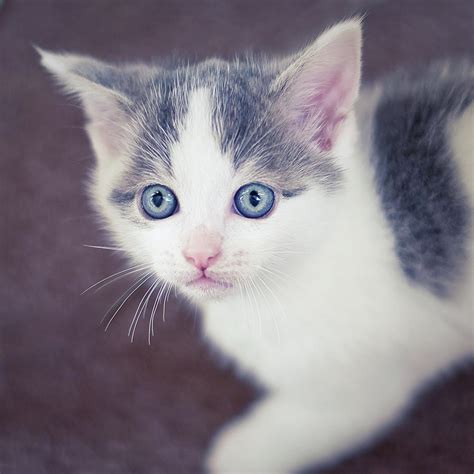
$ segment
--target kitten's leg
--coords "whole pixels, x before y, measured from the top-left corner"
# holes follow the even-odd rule
[[[269,396],[258,403],[243,416],[230,423],[219,433],[211,447],[207,461],[208,473],[289,473],[305,467],[329,462],[362,446],[397,417],[401,413],[407,398],[407,391],[403,393],[397,389],[393,394],[376,386],[362,388],[347,391],[345,386],[333,393],[326,392],[324,396],[316,394],[310,399],[281,394]]]

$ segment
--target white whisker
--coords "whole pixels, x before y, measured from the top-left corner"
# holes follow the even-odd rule
[[[118,247],[101,246],[97,245],[83,244],[83,247],[91,248],[95,249],[99,249],[115,251],[124,251],[126,250]]]
[[[146,311],[148,300],[151,295],[155,289],[159,281],[155,281],[142,297],[138,305],[129,327],[128,336],[131,337],[131,343],[133,343],[135,333],[138,322],[140,318],[141,311]]]
[[[117,309],[109,320],[105,328],[105,331],[107,331],[110,325],[120,310],[130,297],[152,276],[153,272],[149,272],[143,277],[142,278],[138,285],[131,291]]]
[[[167,291],[164,299],[163,308],[162,318],[163,322],[165,322],[166,306],[167,301],[172,288],[172,285],[170,284]]]
[[[153,305],[149,321],[148,342],[149,345],[151,345],[151,337],[154,336],[154,319],[156,311],[162,296],[164,292],[169,284],[168,282],[163,282],[159,291],[158,292]]]
[[[105,282],[107,282],[95,291],[98,291],[105,286],[106,286],[116,280],[126,276],[140,271],[145,269],[150,266],[147,264],[139,264],[124,270],[122,270],[102,279],[96,283],[90,286],[80,294],[82,295],[94,288],[95,288]]]

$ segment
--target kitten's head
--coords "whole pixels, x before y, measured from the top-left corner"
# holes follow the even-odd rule
[[[315,246],[324,233],[325,223],[331,211],[330,203],[344,180],[340,157],[341,142],[348,141],[351,111],[359,89],[361,32],[359,22],[354,20],[337,25],[324,33],[309,47],[289,58],[273,60],[251,58],[229,62],[212,59],[195,65],[182,65],[172,68],[141,64],[113,66],[82,56],[53,54],[41,51],[43,65],[55,74],[68,91],[79,95],[88,119],[87,130],[98,160],[91,189],[94,200],[109,226],[116,241],[139,263],[150,266],[158,278],[176,286],[184,293],[196,299],[222,297],[252,280],[264,282],[268,278],[276,278],[280,267],[292,266],[301,253]]]

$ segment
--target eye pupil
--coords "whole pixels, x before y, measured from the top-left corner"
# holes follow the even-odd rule
[[[152,197],[152,201],[154,206],[155,205],[158,209],[163,203],[163,195],[161,192],[156,192]]]
[[[257,207],[261,201],[261,198],[258,192],[259,191],[254,190],[250,192],[249,196],[249,200],[250,204],[254,207]]]

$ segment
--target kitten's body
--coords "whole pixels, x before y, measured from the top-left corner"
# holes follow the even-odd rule
[[[420,281],[414,281],[405,274],[396,250],[397,243],[376,187],[372,142],[373,120],[379,101],[384,99],[387,84],[380,84],[363,94],[359,101],[358,122],[361,126],[361,137],[339,154],[347,157],[345,191],[337,196],[330,234],[326,242],[312,254],[310,250],[301,255],[297,267],[283,267],[273,278],[276,282],[271,293],[264,295],[255,290],[255,299],[245,303],[239,295],[234,300],[210,303],[203,321],[205,335],[227,354],[237,360],[239,369],[250,375],[266,389],[268,395],[246,415],[229,426],[217,443],[211,465],[217,465],[234,456],[231,464],[250,471],[258,465],[257,472],[288,472],[316,461],[324,463],[359,447],[399,419],[423,387],[473,351],[472,329],[473,281],[472,242],[465,261],[456,268],[463,273],[457,280],[445,282],[450,287],[450,295],[443,298],[429,290],[422,280],[430,268],[420,268]],[[442,126],[434,130],[426,130],[428,134],[444,134],[456,165],[456,179],[465,186],[454,190],[456,197],[466,197],[473,207],[474,107],[457,107],[462,101],[461,95],[453,112],[438,111],[447,121],[424,126]],[[422,80],[433,94],[431,103],[436,105],[439,98],[435,94],[442,79],[426,72]],[[432,195],[432,206],[442,211],[445,188],[441,188],[438,195]],[[412,82],[407,94],[412,104],[417,105],[417,83]],[[413,120],[409,110],[396,118],[405,123]],[[417,160],[430,160],[434,158],[415,152]],[[250,322],[245,315],[250,309],[256,317]],[[471,68],[471,90],[463,89],[472,95],[473,72]],[[392,146],[399,149],[406,144],[393,142]],[[404,193],[422,193],[418,190],[404,189]],[[396,171],[402,174],[408,171],[401,168]],[[452,241],[444,244],[451,249]],[[403,122],[394,125],[403,128]]]
[[[176,74],[154,68],[130,69],[123,73],[80,58],[64,59],[45,54],[45,64],[81,96],[91,122],[88,129],[99,160],[93,193],[118,242],[140,263],[152,261],[159,276],[192,297],[204,297],[203,335],[264,390],[264,396],[245,414],[225,427],[212,445],[206,466],[213,472],[290,472],[313,464],[322,465],[364,445],[397,420],[424,385],[455,364],[472,355],[472,212],[474,195],[472,175],[473,67],[467,64],[446,72],[438,68],[418,78],[395,78],[368,89],[358,101],[356,115],[351,112],[358,86],[358,23],[337,26],[293,61],[258,64],[209,62]],[[232,191],[251,180],[271,184],[279,192],[274,211],[262,220],[245,219],[231,212]],[[180,199],[179,212],[169,220],[149,222],[139,215],[134,202],[137,191],[152,179],[173,189]],[[188,253],[191,242],[219,242],[212,266],[203,270],[207,286],[195,288]],[[227,282],[219,287],[212,279]]]

